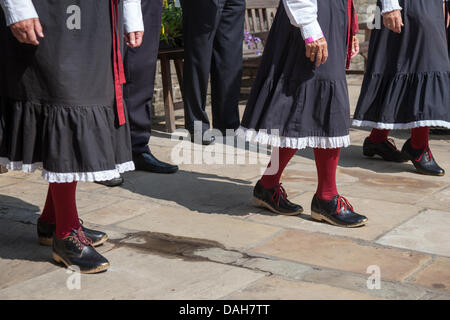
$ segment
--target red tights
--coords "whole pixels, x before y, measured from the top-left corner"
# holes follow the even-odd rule
[[[316,164],[318,179],[318,185],[316,193],[319,198],[323,200],[331,200],[334,196],[338,194],[336,184],[336,172],[340,153],[340,149],[314,149],[315,160]],[[263,176],[260,180],[261,185],[265,188],[269,189],[278,185],[282,174],[290,159],[294,156],[298,149],[282,148],[274,148],[271,160]]]
[[[48,223],[56,223],[56,236],[61,239],[69,235],[72,229],[78,229],[80,226],[76,204],[76,189],[77,183],[73,182],[71,183],[50,183],[47,195],[45,206],[42,214],[39,219]]]

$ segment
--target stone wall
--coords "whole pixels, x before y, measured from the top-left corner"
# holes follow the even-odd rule
[[[158,67],[156,78],[155,86],[153,103],[154,113],[157,116],[164,116],[164,103],[163,96],[162,83],[159,62]],[[365,22],[373,20],[373,14],[371,14],[376,4],[376,0],[354,0],[358,16],[360,22]],[[177,79],[175,69],[172,63],[171,67],[172,69],[172,82],[174,90],[174,98],[175,102],[181,101],[181,93]],[[352,63],[351,69],[358,70],[362,70],[364,67],[364,62],[362,57],[356,57]],[[364,41],[364,34],[362,31],[359,36],[361,41]],[[210,101],[210,97],[208,93],[207,101],[208,105]],[[244,81],[244,83],[248,83],[248,81]]]
[[[358,17],[360,21],[361,22],[365,22],[373,19],[373,15],[369,14],[374,11],[373,10],[376,5],[377,0],[354,0],[355,6],[358,13]]]

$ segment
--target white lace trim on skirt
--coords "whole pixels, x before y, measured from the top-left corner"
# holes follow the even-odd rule
[[[439,120],[425,120],[417,121],[406,123],[385,123],[377,122],[362,120],[353,120],[353,126],[362,127],[370,127],[378,129],[386,130],[399,129],[408,129],[422,127],[439,127],[450,128],[450,122]]]
[[[349,135],[336,137],[322,137],[318,136],[302,137],[285,137],[273,134],[268,134],[265,129],[257,131],[253,129],[248,129],[241,126],[236,131],[236,135],[244,138],[248,142],[264,144],[270,145],[274,147],[281,147],[297,149],[303,149],[307,147],[313,148],[330,149],[346,147],[350,146],[350,139]]]
[[[46,171],[42,166],[42,163],[24,164],[20,161],[10,161],[9,159],[0,157],[0,164],[4,165],[8,170],[17,171],[21,171],[27,173],[31,173],[38,169],[42,170],[42,177],[50,183],[70,183],[75,181],[80,182],[84,182],[105,181],[120,177],[120,174],[129,171],[133,171],[135,168],[133,161],[126,162],[121,164],[117,164],[115,169],[102,171],[92,172],[59,173]]]

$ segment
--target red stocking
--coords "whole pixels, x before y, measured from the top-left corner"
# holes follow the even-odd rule
[[[73,229],[78,229],[80,226],[76,204],[76,189],[77,183],[73,182],[71,183],[51,183],[50,186],[51,191],[55,210],[56,222],[56,236],[60,239],[67,237]]]
[[[285,168],[289,162],[299,149],[283,148],[273,148],[271,160],[263,176],[260,180],[261,185],[266,189],[270,189],[276,186],[280,183],[280,179],[283,172]]]
[[[411,130],[411,140],[410,140],[412,149],[416,149],[421,150],[426,148],[429,144],[429,127],[418,127],[420,128],[415,128]]]
[[[317,169],[318,181],[318,185],[316,193],[319,199],[326,201],[332,200],[334,196],[338,194],[336,183],[336,172],[340,153],[340,149],[319,149],[314,149],[315,159]]]
[[[44,222],[52,224],[56,223],[55,211],[52,196],[50,184],[49,185],[49,186],[46,200],[44,208],[42,213],[39,219]]]
[[[373,129],[369,137],[370,141],[375,144],[379,144],[382,143],[388,139],[388,136],[390,132],[390,130],[387,130]]]

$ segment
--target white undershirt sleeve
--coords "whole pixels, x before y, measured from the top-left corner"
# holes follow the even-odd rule
[[[291,23],[295,26],[300,28],[302,35],[303,39],[308,39],[317,40],[323,37],[323,33],[321,28],[318,22],[318,13],[317,0],[283,0],[284,6]]]
[[[402,8],[400,5],[398,0],[381,0],[382,4],[382,14],[396,10],[402,10]]]
[[[144,26],[141,5],[141,0],[124,0],[124,24],[125,32],[127,33],[139,31],[144,31]]]
[[[38,15],[32,2],[32,0],[0,0],[0,4],[4,11],[6,19],[6,23],[8,26],[24,20],[34,18],[38,18]]]

